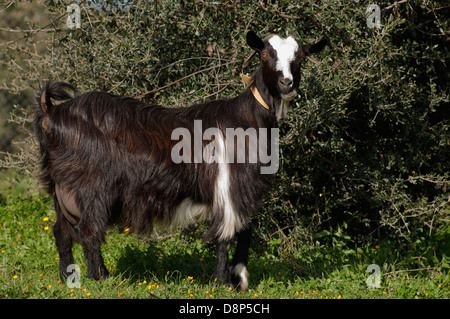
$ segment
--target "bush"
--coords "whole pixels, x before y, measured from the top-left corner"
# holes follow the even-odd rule
[[[257,220],[263,237],[276,233],[283,236],[292,231],[310,238],[316,233],[346,224],[345,232],[350,235],[401,238],[407,242],[423,234],[432,235],[448,224],[450,212],[449,173],[450,166],[448,72],[449,9],[436,1],[377,2],[381,10],[381,28],[369,28],[367,22],[367,4],[362,1],[333,1],[320,4],[283,1],[263,2],[259,4],[247,2],[196,2],[180,1],[80,1],[82,25],[80,29],[67,29],[67,5],[57,1],[48,1],[48,8],[54,30],[47,33],[48,53],[32,60],[33,51],[22,50],[28,62],[22,66],[26,71],[16,75],[14,85],[37,88],[46,79],[68,81],[81,91],[102,90],[122,95],[137,96],[144,94],[142,100],[170,106],[185,106],[211,99],[236,95],[245,89],[237,77],[241,73],[253,72],[258,62],[256,58],[245,70],[241,64],[251,51],[245,44],[245,32],[252,29],[264,36],[270,33],[290,34],[306,43],[328,36],[332,45],[319,56],[320,65],[304,64],[299,97],[295,101],[289,117],[281,126],[281,167],[272,191],[266,198],[264,210]],[[34,44],[32,33],[23,46]]]

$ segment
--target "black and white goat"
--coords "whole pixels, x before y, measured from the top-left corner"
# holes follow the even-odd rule
[[[247,35],[247,44],[260,55],[261,64],[252,77],[249,89],[238,96],[227,100],[219,100],[184,108],[169,108],[146,104],[137,100],[101,92],[78,93],[67,83],[48,83],[39,93],[34,123],[42,157],[42,180],[54,200],[57,220],[54,226],[54,234],[60,258],[60,277],[68,276],[68,266],[75,263],[72,253],[72,242],[81,242],[88,264],[88,277],[96,279],[109,276],[100,251],[109,225],[117,224],[140,233],[150,231],[155,223],[173,228],[203,221],[211,222],[205,238],[217,243],[217,258],[214,276],[220,283],[237,285],[245,292],[248,287],[247,261],[251,234],[251,217],[260,209],[261,199],[270,189],[271,177],[276,169],[266,174],[262,173],[266,163],[253,156],[255,140],[259,150],[274,150],[274,134],[278,120],[286,115],[288,102],[294,97],[300,81],[300,69],[305,57],[320,52],[326,44],[325,39],[313,45],[302,45],[292,37],[284,39],[274,34],[263,40],[251,31]],[[228,249],[233,237],[237,237],[237,248],[230,267],[228,263]],[[239,129],[245,133],[240,143],[228,143],[241,137],[230,133]],[[200,135],[202,139],[179,141],[185,134]],[[232,147],[236,153],[244,151],[244,160],[237,160],[235,154],[228,158]],[[53,104],[52,99],[66,102]],[[202,154],[190,154],[191,149]]]

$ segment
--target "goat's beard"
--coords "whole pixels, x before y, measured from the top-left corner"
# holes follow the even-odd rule
[[[282,92],[281,96],[283,101],[289,102],[294,98],[297,93],[295,89],[291,91],[291,92],[283,94]]]
[[[286,94],[281,94],[281,102],[279,108],[277,109],[276,116],[278,121],[281,120],[285,119],[287,116],[288,111],[290,102],[295,96],[297,94],[296,90],[294,90]]]

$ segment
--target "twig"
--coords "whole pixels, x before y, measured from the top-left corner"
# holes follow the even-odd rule
[[[125,279],[120,282],[116,287],[116,288],[121,286],[127,279],[126,277]]]
[[[57,21],[66,15],[66,13],[65,13],[52,21],[41,29],[33,30],[18,30],[12,29],[2,28],[3,31],[14,32],[36,33],[41,32],[42,29],[46,32],[58,32],[66,29],[62,28],[58,28],[54,27],[53,29],[47,29],[50,25],[54,25],[56,21]],[[0,44],[1,45],[8,45],[11,43],[18,41],[27,37],[26,35],[23,36],[12,40],[7,42],[1,43]]]
[[[56,32],[64,30],[68,29],[66,28],[59,28],[41,29],[26,29],[28,30],[20,29],[13,29],[0,27],[0,31],[4,31],[14,33],[29,33],[48,32]]]
[[[156,236],[156,240],[160,241],[163,240],[173,237],[179,236],[180,234],[180,232],[175,232],[177,233],[173,233],[163,236],[156,235],[158,236]]]
[[[230,62],[214,66],[203,69],[200,70],[183,77],[166,85],[161,87],[144,93],[137,96],[134,97],[136,98],[140,98],[149,94],[154,93],[169,87],[173,85],[189,78],[195,75],[208,71],[225,66],[239,62],[241,62],[237,60],[233,61],[230,61]]]
[[[411,269],[401,270],[389,272],[384,274],[384,275],[400,273],[405,272],[412,272],[426,270],[435,270],[440,268],[438,267],[422,267],[424,268]]]
[[[156,77],[158,77],[161,72],[166,69],[174,65],[176,65],[183,62],[194,60],[218,60],[218,58],[212,57],[207,57],[199,56],[197,57],[193,57],[181,59],[172,63],[168,64],[163,67],[162,67],[159,69],[157,74]],[[232,59],[231,61],[233,61]]]
[[[388,10],[400,4],[408,2],[408,0],[403,0],[399,1],[396,1],[391,5],[387,7],[382,9],[384,11]]]
[[[161,298],[157,296],[150,292],[148,292],[149,296],[155,299],[161,299]]]
[[[122,84],[127,78],[128,77],[123,77],[125,78],[109,90],[106,92],[110,93]]]
[[[5,9],[1,10],[0,9],[0,13],[6,11],[14,2],[13,0],[12,2],[8,4],[8,5]]]

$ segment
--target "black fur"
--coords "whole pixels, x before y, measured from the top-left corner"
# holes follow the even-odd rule
[[[228,262],[228,246],[233,238],[220,238],[220,232],[225,220],[223,204],[214,202],[214,192],[219,169],[217,163],[174,163],[171,158],[171,150],[178,141],[171,141],[171,132],[178,127],[186,128],[193,134],[194,120],[202,120],[203,131],[210,127],[220,128],[226,139],[226,128],[277,128],[276,112],[282,100],[273,81],[266,80],[278,77],[264,61],[253,77],[255,84],[270,107],[269,111],[260,106],[249,90],[234,98],[226,100],[214,101],[185,108],[168,108],[144,103],[134,99],[101,92],[77,93],[73,87],[65,83],[48,83],[38,94],[38,106],[35,113],[34,126],[39,141],[42,160],[42,182],[54,198],[57,220],[53,230],[60,257],[60,273],[62,277],[67,276],[67,266],[74,263],[71,249],[73,242],[81,242],[88,262],[88,277],[98,279],[109,275],[101,255],[100,247],[109,226],[117,224],[140,233],[145,233],[152,229],[154,223],[170,224],[174,217],[174,210],[188,197],[195,203],[211,207],[210,226],[204,238],[218,243],[215,277],[222,283],[229,283]],[[272,176],[260,174],[261,163],[246,163],[228,163],[230,181],[229,199],[241,227],[235,229],[239,240],[232,267],[240,263],[247,265],[251,218],[260,209],[262,197],[269,191]],[[299,62],[296,76],[300,77]],[[52,99],[62,103],[54,105]],[[299,79],[294,82],[297,88]],[[261,44],[257,39],[253,42]]]

